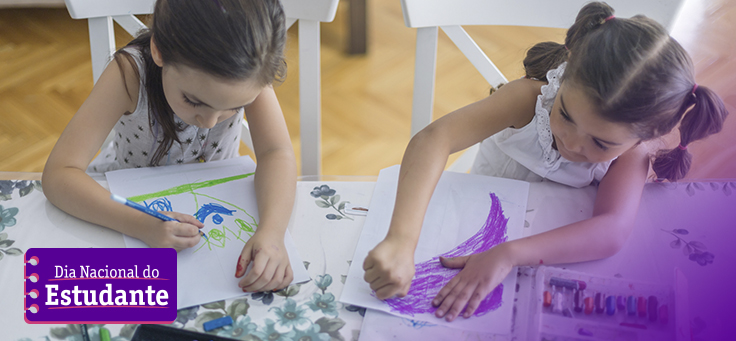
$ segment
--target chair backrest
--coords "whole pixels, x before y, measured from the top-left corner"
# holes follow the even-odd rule
[[[314,0],[310,1],[298,0],[281,0],[288,18],[287,27],[293,24],[292,20],[299,21],[298,31],[299,39],[299,99],[301,154],[301,175],[321,175],[321,109],[320,22],[330,22],[334,20],[339,0]]]
[[[77,19],[87,19],[89,28],[93,75],[94,83],[98,80],[103,71],[116,49],[113,26],[113,20],[134,37],[142,29],[146,27],[134,14],[151,14],[156,0],[65,0],[67,8],[72,18]]]
[[[499,25],[568,28],[572,25],[578,12],[590,0],[522,0],[518,1],[484,0],[401,0],[403,14],[406,26],[417,29],[414,84],[411,129],[412,136],[431,123],[434,100],[434,88],[438,38],[438,28],[441,28],[491,86],[495,86],[508,82],[506,78],[461,26],[466,25]],[[670,30],[684,0],[666,0],[650,1],[628,0],[606,0],[614,8],[617,16],[628,17],[638,14],[644,14],[660,23]],[[448,170],[467,171],[472,163],[479,146],[475,145],[462,155]]]
[[[287,28],[299,21],[299,86],[302,175],[319,175],[321,171],[321,97],[320,54],[320,22],[331,22],[335,17],[339,0],[314,0],[306,2],[299,0],[281,0],[287,19]],[[156,0],[64,0],[72,19],[88,19],[93,73],[93,79],[95,83],[115,52],[115,43],[113,25],[113,20],[133,36],[146,27],[134,14],[151,14]],[[253,151],[253,145],[247,121],[243,120],[241,140]]]

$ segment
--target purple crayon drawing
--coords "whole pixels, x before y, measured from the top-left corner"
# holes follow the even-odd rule
[[[415,265],[415,276],[407,296],[400,298],[393,298],[385,300],[393,311],[412,316],[421,313],[432,313],[438,308],[431,306],[431,301],[439,292],[461,269],[450,269],[442,266],[438,256],[426,261]],[[490,211],[486,222],[477,233],[450,251],[441,255],[443,257],[455,257],[469,255],[485,251],[507,240],[506,233],[508,218],[504,217],[500,202],[496,194],[490,193],[491,203]],[[502,303],[503,284],[499,284],[480,304],[474,314],[476,316],[481,316],[500,307]]]

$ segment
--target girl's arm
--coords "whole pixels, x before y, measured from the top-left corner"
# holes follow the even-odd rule
[[[453,112],[435,121],[412,138],[406,150],[401,164],[396,201],[388,234],[367,256],[363,265],[365,272],[364,278],[375,292],[378,299],[386,299],[397,294],[403,296],[407,294],[414,272],[414,253],[429,200],[444,169],[450,154],[464,149],[486,138],[507,127],[521,127],[529,123],[533,117],[536,98],[543,83],[526,79],[520,79],[507,84],[492,95]]]
[[[497,245],[486,252],[450,259],[441,259],[444,266],[464,269],[438,293],[432,304],[438,307],[435,315],[451,322],[468,303],[463,317],[470,317],[480,303],[506,276],[514,266],[529,266],[543,264],[573,263],[600,259],[612,256],[619,251],[632,231],[649,166],[649,160],[646,148],[640,144],[622,155],[612,164],[599,186],[592,218],[571,224],[546,232]]]
[[[294,153],[284,118],[273,88],[269,86],[265,88],[252,104],[246,108],[247,120],[252,130],[254,150],[257,160],[255,179],[255,186],[259,217],[258,229],[244,247],[236,267],[236,277],[242,277],[248,265],[252,261],[252,268],[247,275],[240,280],[239,285],[246,291],[265,291],[283,288],[293,280],[293,274],[284,243],[284,237],[294,203],[297,173]]]
[[[84,172],[115,124],[125,112],[133,112],[136,107],[139,86],[135,72],[129,64],[123,63],[123,72],[116,62],[111,62],[99,79],[91,93],[66,127],[48,158],[43,174],[44,193],[50,202],[64,211],[78,218],[113,229],[142,240],[152,247],[172,247],[179,250],[196,245],[199,240],[198,227],[202,226],[194,217],[172,212],[171,216],[185,223],[165,222],[110,200],[110,193]],[[124,71],[126,83],[122,82]],[[126,85],[130,91],[131,97],[126,90]]]

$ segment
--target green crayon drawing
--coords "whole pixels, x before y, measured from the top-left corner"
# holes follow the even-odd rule
[[[152,209],[162,211],[173,211],[171,204],[167,197],[187,193],[193,195],[194,204],[197,209],[193,216],[203,224],[207,217],[211,217],[212,222],[217,226],[210,229],[207,233],[208,239],[203,238],[204,243],[196,249],[194,253],[205,247],[210,251],[214,248],[224,248],[228,240],[239,240],[244,243],[254,234],[258,226],[256,219],[243,208],[224,200],[196,191],[196,190],[223,184],[232,181],[247,178],[255,173],[245,174],[218,179],[191,183],[177,186],[156,192],[129,197],[131,201],[140,202]],[[245,219],[235,218],[234,222],[237,228],[232,228],[223,224],[223,215],[232,216],[237,212],[245,214]],[[150,204],[145,201],[154,199]],[[203,203],[200,206],[200,198]]]
[[[194,190],[202,188],[210,187],[228,182],[245,178],[254,175],[254,173],[248,173],[219,179],[198,182],[177,186],[164,190],[152,193],[130,197],[126,198],[135,202],[140,202],[151,199],[180,194],[188,192],[194,194]]]
[[[192,253],[195,253],[206,246],[210,251],[213,247],[224,248],[227,240],[232,240],[228,237],[228,233],[236,240],[241,240],[244,244],[247,240],[241,238],[243,233],[247,234],[249,239],[254,234],[255,230],[254,226],[257,227],[257,224],[254,222],[250,224],[241,219],[236,218],[235,223],[239,228],[234,231],[225,225],[221,225],[221,230],[217,228],[211,229],[208,233],[209,239],[204,240],[205,242]]]

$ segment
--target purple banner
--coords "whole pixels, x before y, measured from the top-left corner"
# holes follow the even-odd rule
[[[30,248],[25,254],[25,321],[32,324],[41,323],[155,323],[160,324],[173,322],[176,317],[177,298],[176,293],[177,283],[176,250],[169,248]]]

